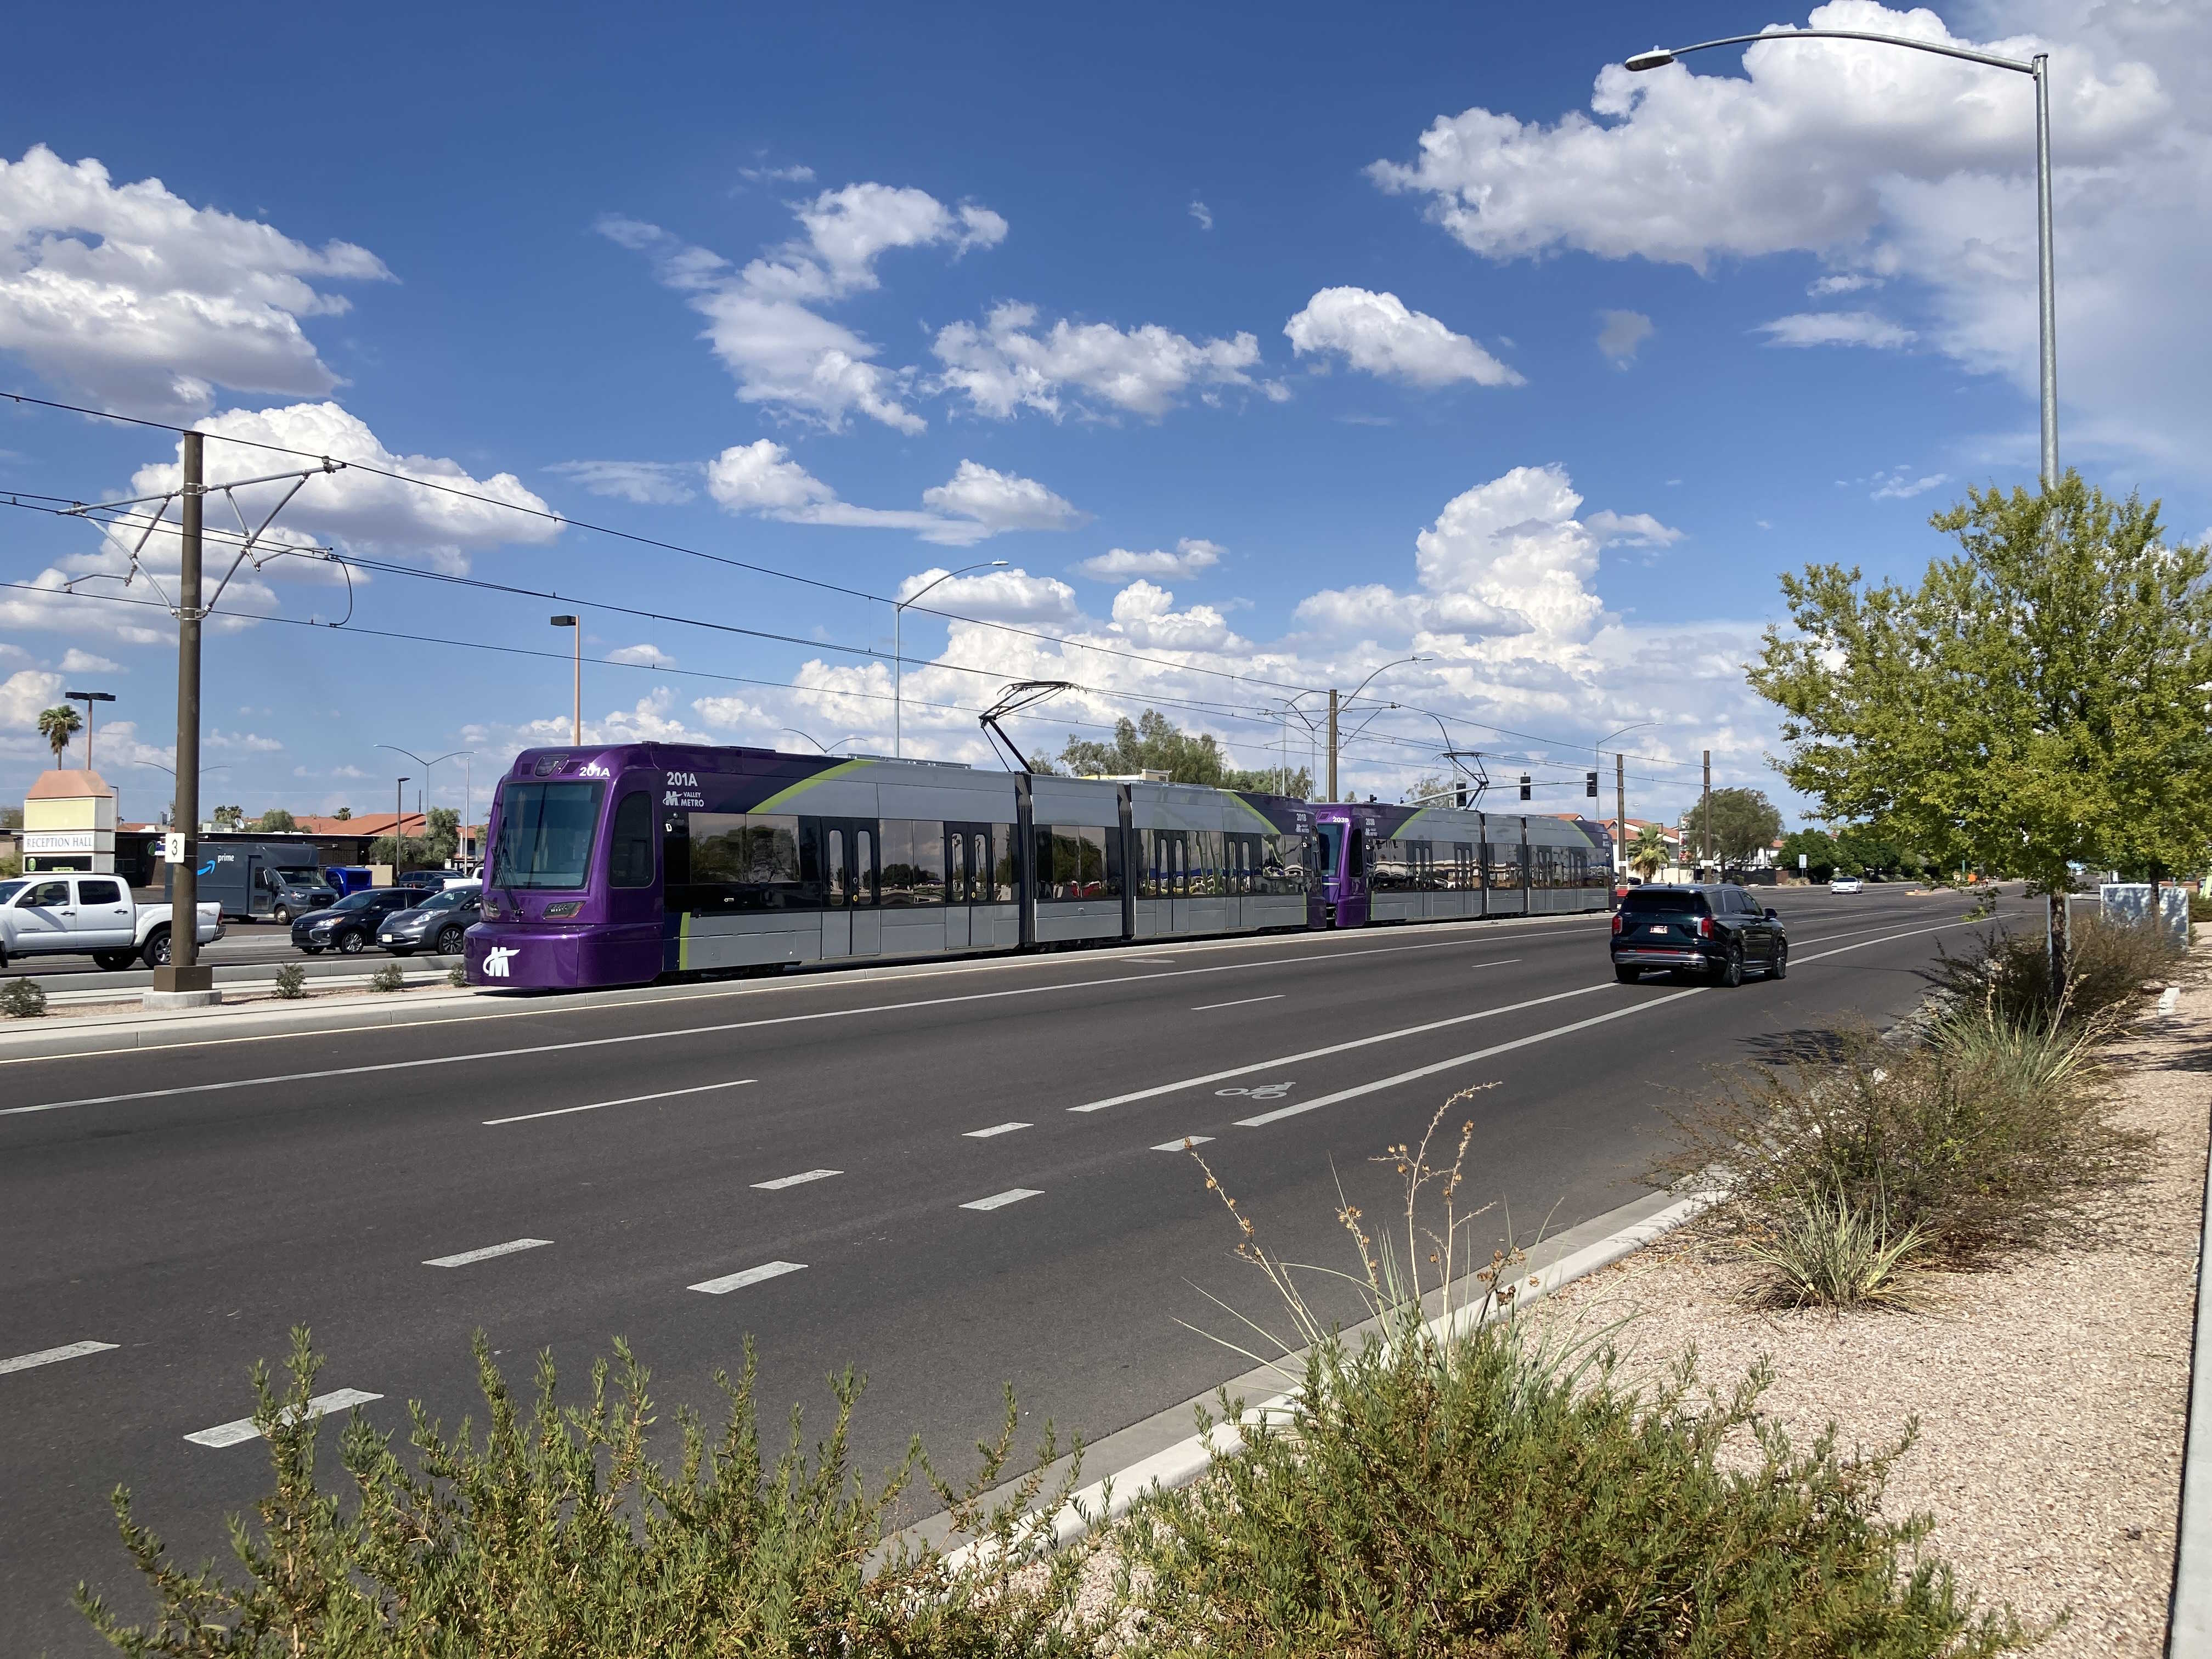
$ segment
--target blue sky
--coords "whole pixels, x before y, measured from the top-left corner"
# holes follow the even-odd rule
[[[310,811],[391,801],[391,742],[427,755],[474,748],[480,778],[526,743],[567,738],[566,665],[473,647],[565,651],[545,615],[581,609],[593,734],[890,749],[887,667],[890,607],[591,532],[584,520],[883,596],[979,560],[1007,568],[941,585],[907,621],[907,751],[988,763],[972,711],[1011,678],[1077,681],[1021,738],[1036,751],[1156,702],[1260,767],[1279,752],[1269,700],[1384,672],[1371,695],[1396,701],[1347,751],[1350,787],[1390,799],[1437,769],[1438,717],[1500,777],[1577,778],[1593,738],[1633,721],[1631,811],[1678,811],[1710,746],[1718,781],[1768,787],[1772,720],[1740,682],[1785,568],[1826,558],[1909,576],[1944,545],[1924,520],[1968,484],[2029,483],[2035,442],[2028,83],[1912,53],[1804,44],[1711,54],[1632,83],[1604,65],[1650,42],[1650,8],[1579,7],[1572,27],[1440,5],[1352,21],[1340,10],[1121,8],[1109,22],[1006,9],[759,12],[674,5],[650,12],[402,9],[361,21],[268,11],[162,43],[158,75],[96,98],[62,74],[17,87],[0,119],[0,387],[381,464],[562,515],[566,526],[353,473],[311,483],[279,523],[387,569],[362,574],[347,631],[233,621],[208,646],[209,799]],[[2201,43],[2202,15],[2150,0],[2101,8],[2089,26],[2036,4],[1903,12],[1842,0],[1816,21],[2057,52],[2063,449],[2096,483],[2164,496],[2177,534],[2212,520],[2199,392],[2211,354],[2185,273],[2203,270],[2208,129],[2151,67]],[[29,722],[68,681],[115,690],[117,732],[95,757],[137,818],[165,802],[174,665],[161,612],[0,590],[0,793],[18,797],[45,759]],[[167,435],[0,403],[0,490],[110,499],[163,488]],[[78,522],[0,514],[0,580],[46,588],[116,563]],[[346,607],[329,568],[284,559],[233,592],[243,612],[330,620]],[[146,15],[92,6],[17,20],[24,61],[82,61]],[[1814,21],[1805,11],[1670,8],[1676,40]],[[610,611],[613,605],[814,640],[811,649]],[[211,479],[276,471],[264,453],[215,442]],[[558,604],[404,572],[558,591]],[[456,767],[430,793],[460,804]]]

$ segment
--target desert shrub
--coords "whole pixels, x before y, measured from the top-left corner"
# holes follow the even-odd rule
[[[42,1017],[46,1012],[47,998],[43,988],[27,976],[18,976],[10,980],[4,989],[0,991],[0,1012],[13,1018]]]
[[[1917,1043],[1887,1045],[1866,1031],[1838,1035],[1829,1055],[1790,1067],[1738,1073],[1707,1100],[1674,1115],[1675,1146],[1658,1164],[1661,1179],[1718,1182],[1733,1200],[1724,1213],[1753,1237],[1768,1235],[1813,1203],[1838,1198],[1859,1217],[1886,1216],[1887,1237],[1919,1231],[1930,1259],[1954,1267],[1975,1264],[2075,1230],[2094,1218],[2106,1194],[2140,1176],[2150,1138],[2117,1125],[2091,1068],[2086,1036],[1982,1018],[1956,1015]]]
[[[1311,1354],[1289,1419],[1247,1424],[1241,1454],[1218,1453],[1206,1480],[1141,1501],[1115,1534],[1135,1573],[1127,1594],[1143,1612],[1129,1654],[1619,1656],[1832,1654],[1965,1656],[2014,1650],[2028,1644],[2010,1613],[1978,1615],[1946,1565],[1918,1553],[1930,1522],[1887,1518],[1879,1504],[1886,1477],[1912,1431],[1872,1457],[1839,1458],[1831,1432],[1802,1452],[1756,1412],[1763,1368],[1723,1398],[1698,1398],[1690,1361],[1648,1395],[1624,1385],[1610,1363],[1573,1380],[1532,1358],[1514,1325],[1500,1322],[1445,1340],[1423,1337],[1418,1324],[1354,1352],[1333,1340]],[[1731,1438],[1756,1455],[1723,1455]]]
[[[462,963],[456,963],[449,968],[447,976],[447,984],[455,988],[466,988],[469,983],[465,964]]]
[[[1874,1306],[1910,1307],[1918,1302],[1916,1271],[1927,1254],[1928,1237],[1920,1227],[1897,1228],[1891,1224],[1885,1206],[1862,1211],[1840,1193],[1833,1195],[1813,1194],[1765,1218],[1764,1230],[1748,1240],[1746,1253],[1771,1271],[1767,1300],[1782,1305],[1844,1308]]]
[[[406,988],[403,967],[397,960],[386,962],[372,975],[368,983],[368,988],[373,992],[389,994],[401,992]]]
[[[1085,1553],[1079,1548],[1024,1572],[1019,1551],[1004,1551],[966,1569],[929,1550],[883,1550],[885,1518],[925,1461],[917,1449],[877,1487],[865,1487],[848,1468],[846,1432],[862,1385],[851,1373],[832,1379],[837,1406],[832,1431],[807,1456],[794,1411],[788,1448],[771,1464],[763,1458],[754,1408],[751,1353],[738,1382],[716,1375],[729,1402],[726,1427],[713,1439],[690,1413],[680,1413],[681,1463],[671,1471],[649,1455],[647,1376],[617,1342],[611,1389],[607,1363],[594,1365],[587,1406],[559,1406],[550,1358],[540,1358],[535,1404],[516,1401],[479,1335],[474,1350],[489,1420],[479,1441],[467,1419],[452,1434],[411,1406],[414,1468],[357,1412],[338,1437],[352,1503],[317,1485],[315,1421],[307,1408],[319,1362],[304,1330],[295,1332],[289,1386],[280,1396],[257,1365],[255,1421],[267,1440],[274,1488],[258,1504],[258,1528],[234,1521],[231,1539],[244,1583],[173,1568],[120,1488],[112,1499],[125,1547],[161,1606],[153,1627],[126,1626],[84,1585],[76,1601],[96,1630],[126,1654],[300,1659],[614,1659],[891,1653],[922,1659],[1088,1652],[1085,1625],[1066,1613]],[[1006,1424],[975,1482],[959,1493],[927,1476],[962,1525],[1006,1540],[1015,1510],[1037,1495],[1034,1472],[1011,1505],[984,1514],[975,1496],[998,1477],[1014,1431],[1011,1398]]]
[[[2212,922],[2212,896],[2200,890],[2191,893],[2189,898],[2189,915],[2191,922]]]
[[[2082,919],[2071,930],[2065,1000],[2057,1016],[2063,1026],[2105,1036],[2124,1026],[2143,1008],[2141,985],[2171,972],[2174,957],[2162,939],[2149,927]],[[2008,933],[1995,931],[1977,937],[1964,955],[1954,957],[1939,946],[1938,965],[1928,975],[1944,999],[1960,1007],[1980,1008],[1994,1021],[2021,1026],[2050,1023],[2052,1002],[2047,941],[2039,927]]]
[[[306,976],[303,967],[297,963],[288,963],[280,967],[275,977],[274,993],[279,999],[295,1000],[306,995]]]

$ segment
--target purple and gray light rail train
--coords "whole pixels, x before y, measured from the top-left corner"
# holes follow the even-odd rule
[[[829,963],[1425,919],[1603,910],[1611,903],[1603,856],[1571,822],[1448,808],[1325,804],[1205,787],[985,772],[945,763],[798,756],[752,749],[645,744],[524,751],[498,785],[490,818],[482,921],[466,934],[470,982],[509,988],[580,988],[641,984],[670,975],[787,963]]]

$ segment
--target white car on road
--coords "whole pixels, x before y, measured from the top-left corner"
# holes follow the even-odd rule
[[[1837,878],[1830,883],[1831,892],[1838,894],[1860,894],[1863,890],[1863,882],[1857,878]]]
[[[100,969],[125,969],[138,961],[156,968],[169,961],[172,907],[168,904],[139,905],[118,876],[39,873],[0,882],[0,967],[31,955],[90,954]],[[198,940],[205,945],[223,934],[218,902],[198,904]]]

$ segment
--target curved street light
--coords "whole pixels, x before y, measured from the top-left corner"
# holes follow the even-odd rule
[[[895,603],[894,661],[895,673],[895,725],[894,758],[902,758],[902,631],[903,611],[939,584],[978,569],[1006,568],[1008,562],[1002,559],[978,562],[942,574],[904,599]]]
[[[812,744],[825,756],[830,754],[836,746],[852,741],[860,734],[850,734],[839,739],[832,745],[825,746],[811,734],[799,728],[787,726],[781,730],[801,737]]]
[[[1383,672],[1398,666],[1435,659],[1425,654],[1416,654],[1385,663],[1372,672],[1347,696],[1340,700],[1332,692],[1330,714],[1328,798],[1333,800],[1336,798],[1339,745],[1337,726],[1339,709],[1350,704]]]
[[[2038,187],[2041,427],[2041,462],[2045,490],[2055,488],[2058,477],[2056,401],[2055,309],[2049,122],[2049,55],[2038,52],[2027,62],[1944,44],[1875,33],[1820,28],[1790,29],[1765,33],[1729,37],[1673,48],[1656,48],[1626,58],[1624,67],[1635,74],[1673,64],[1682,55],[1717,47],[1792,40],[1839,39],[1893,46],[2028,75],[2035,81]]]
[[[1620,789],[1616,805],[1617,827],[1614,839],[1616,871],[1625,870],[1628,833],[1625,805],[1625,789]],[[1594,767],[1601,774],[1601,749],[1604,744],[1635,730],[1656,728],[1662,723],[1656,721],[1644,721],[1623,727],[1600,738],[1593,745]]]
[[[422,780],[426,788],[429,770],[434,764],[451,759],[473,756],[474,751],[452,751],[438,757],[427,759],[397,745],[378,743],[372,745],[400,754],[414,761],[422,768]],[[404,806],[396,811],[392,831],[395,846],[395,866],[398,850],[402,843],[402,818],[404,811]],[[427,807],[424,811],[424,838],[427,848],[428,837]]]

